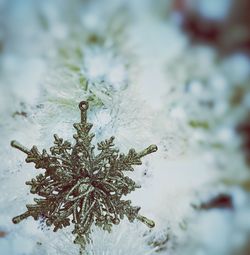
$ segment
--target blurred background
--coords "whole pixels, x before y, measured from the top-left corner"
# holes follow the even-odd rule
[[[250,0],[71,0],[0,0],[0,154],[1,158],[0,175],[0,255],[78,254],[67,233],[57,235],[41,227],[41,222],[35,223],[31,219],[15,227],[11,222],[12,217],[21,213],[30,197],[28,188],[23,183],[35,175],[35,171],[24,163],[24,158],[10,148],[9,143],[13,138],[30,147],[36,143],[47,148],[51,145],[52,133],[60,133],[70,140],[72,136],[72,125],[79,116],[75,106],[84,99],[89,101],[92,109],[90,118],[95,127],[96,140],[115,134],[118,146],[123,150],[133,147],[138,149],[154,142],[159,148],[157,159],[150,158],[143,166],[143,171],[134,174],[134,178],[145,185],[145,189],[132,197],[156,222],[156,229],[149,233],[137,226],[132,227],[127,223],[110,235],[93,230],[93,244],[88,249],[89,254],[136,255],[150,254],[221,255],[250,255],[250,58]]]

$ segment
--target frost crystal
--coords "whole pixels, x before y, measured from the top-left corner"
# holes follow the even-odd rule
[[[122,197],[140,187],[130,178],[124,175],[124,171],[133,171],[133,165],[140,165],[142,157],[157,150],[157,146],[153,145],[138,153],[134,149],[130,149],[127,155],[121,154],[118,150],[114,148],[114,136],[97,144],[98,154],[94,155],[94,146],[90,143],[95,134],[89,133],[93,124],[87,123],[87,116],[88,102],[82,101],[79,105],[81,113],[81,122],[73,124],[77,132],[74,136],[76,143],[73,145],[54,134],[54,146],[50,148],[51,154],[44,150],[40,153],[35,145],[30,150],[15,141],[11,141],[11,145],[27,154],[26,163],[34,162],[37,169],[41,168],[46,170],[44,174],[40,174],[31,180],[25,183],[31,186],[30,193],[37,194],[43,198],[34,198],[35,204],[26,204],[28,211],[18,216],[13,218],[13,222],[18,223],[31,215],[37,221],[41,216],[48,226],[54,225],[54,231],[70,225],[70,220],[74,225],[74,229],[72,233],[76,235],[75,243],[80,244],[82,251],[85,246],[90,240],[90,231],[93,223],[105,230],[110,232],[113,224],[119,224],[120,220],[125,216],[132,222],[136,219],[144,223],[149,227],[154,227],[154,222],[139,214],[140,207],[132,206],[130,200],[123,200]]]

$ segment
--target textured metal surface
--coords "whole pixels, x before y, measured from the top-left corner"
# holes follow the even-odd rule
[[[26,204],[28,210],[19,216],[13,218],[13,222],[17,223],[30,216],[37,220],[42,217],[48,226],[54,226],[54,231],[69,226],[71,221],[74,225],[75,243],[80,244],[83,250],[90,237],[91,227],[93,223],[107,231],[111,231],[112,224],[119,224],[120,220],[125,216],[132,222],[136,219],[144,223],[149,227],[154,227],[154,222],[139,214],[140,207],[132,206],[130,200],[123,200],[124,196],[140,187],[130,178],[123,174],[127,171],[133,171],[133,165],[140,165],[142,157],[156,151],[157,147],[153,145],[138,153],[134,149],[130,149],[127,155],[118,153],[120,151],[114,148],[114,136],[97,144],[98,154],[94,155],[94,146],[90,144],[94,134],[89,133],[93,124],[87,123],[87,118],[88,102],[83,101],[78,105],[81,112],[81,122],[73,124],[77,132],[74,137],[76,143],[73,145],[54,134],[54,146],[50,148],[50,153],[44,150],[40,153],[35,145],[30,149],[23,146],[16,141],[11,141],[11,146],[16,148],[27,154],[26,163],[33,162],[38,170],[40,168],[45,169],[44,174],[40,174],[31,180],[25,183],[31,186],[30,192],[39,195],[41,198],[34,198],[35,204]]]

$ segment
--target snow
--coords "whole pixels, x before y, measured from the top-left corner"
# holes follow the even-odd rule
[[[1,19],[2,27],[0,32],[4,47],[0,52],[0,127],[1,143],[0,150],[1,160],[0,183],[0,231],[6,232],[6,236],[0,238],[0,255],[35,255],[78,254],[78,247],[72,243],[73,237],[68,229],[55,233],[50,229],[42,229],[43,223],[29,219],[15,226],[10,219],[23,212],[27,203],[31,202],[33,198],[24,182],[36,176],[37,171],[33,166],[25,163],[23,155],[10,147],[10,140],[15,139],[30,148],[33,144],[47,149],[51,146],[54,132],[65,139],[72,140],[73,129],[71,125],[79,120],[78,103],[82,100],[90,100],[89,118],[96,136],[93,142],[98,142],[113,135],[120,150],[125,152],[132,147],[139,150],[151,144],[157,144],[159,150],[145,159],[142,165],[129,174],[143,187],[129,196],[133,203],[141,206],[141,212],[156,222],[156,227],[151,231],[139,223],[130,223],[125,220],[109,234],[93,227],[92,242],[87,248],[88,254],[99,255],[136,255],[157,254],[177,255],[181,254],[214,255],[243,254],[250,236],[249,213],[249,188],[250,172],[245,163],[240,146],[240,140],[235,130],[236,125],[245,118],[249,110],[250,94],[249,86],[250,72],[250,59],[240,52],[222,59],[214,49],[206,46],[193,46],[168,15],[168,5],[151,0],[145,1],[111,1],[108,5],[102,1],[76,1],[72,4],[65,1],[20,1],[8,0],[0,4],[4,11]],[[193,207],[222,193],[231,194],[234,210],[222,209],[198,210]],[[238,90],[242,91],[242,102],[233,104],[232,99]],[[218,18],[224,13],[205,8]],[[165,244],[163,236],[168,240]]]

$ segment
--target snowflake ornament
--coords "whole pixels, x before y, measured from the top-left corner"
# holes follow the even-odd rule
[[[73,145],[54,134],[54,146],[50,148],[50,154],[45,149],[40,153],[35,145],[30,150],[20,144],[16,141],[11,141],[11,146],[27,154],[26,163],[34,162],[37,169],[41,168],[45,170],[44,174],[40,174],[31,180],[25,183],[31,186],[30,193],[38,195],[43,198],[34,198],[35,204],[26,204],[28,211],[18,216],[13,218],[13,223],[18,223],[27,217],[31,216],[36,220],[43,218],[48,226],[54,226],[54,232],[70,225],[70,220],[74,225],[74,229],[72,233],[76,235],[75,243],[79,244],[82,251],[90,240],[91,227],[93,223],[105,230],[110,232],[113,224],[119,224],[120,220],[125,216],[132,222],[137,219],[151,228],[155,226],[154,222],[139,214],[140,207],[131,205],[131,201],[122,199],[126,195],[137,188],[141,188],[133,180],[124,174],[127,171],[134,171],[133,166],[142,164],[141,158],[157,150],[157,145],[152,145],[138,153],[134,149],[130,149],[127,155],[118,152],[120,151],[114,148],[114,136],[97,144],[98,154],[95,156],[94,147],[90,142],[95,135],[89,132],[93,124],[87,123],[87,118],[88,102],[83,101],[78,105],[81,112],[81,122],[73,124],[77,132],[74,136],[75,142]]]

